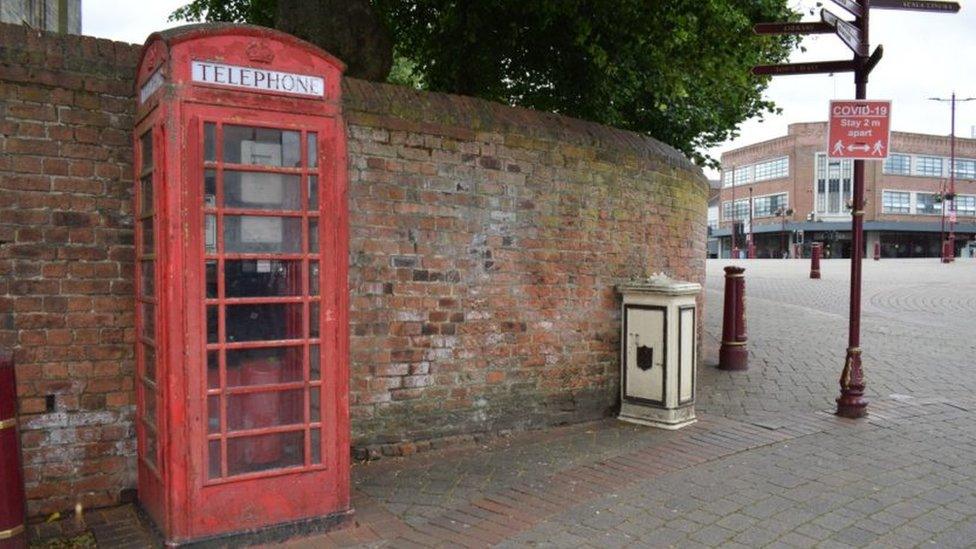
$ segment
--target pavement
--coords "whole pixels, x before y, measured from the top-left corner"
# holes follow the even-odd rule
[[[488,439],[411,456],[355,465],[353,471],[355,519],[344,529],[280,544],[290,547],[976,547],[976,262],[963,260],[946,266],[931,260],[888,260],[864,262],[862,345],[869,403],[869,417],[854,421],[832,415],[847,341],[848,260],[824,260],[821,280],[809,280],[809,260],[756,260],[735,262],[745,267],[750,369],[742,373],[714,369],[721,330],[722,269],[728,262],[710,260],[706,284],[705,339],[698,386],[698,423],[678,431],[665,431],[608,420]]]

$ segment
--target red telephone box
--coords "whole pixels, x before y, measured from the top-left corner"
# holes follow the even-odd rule
[[[208,24],[187,26],[150,35],[143,50],[137,77],[137,115],[134,139],[135,191],[138,485],[140,502],[172,544],[302,521],[329,524],[349,514],[349,477],[346,151],[340,97],[343,64],[325,52],[290,35],[259,27]]]

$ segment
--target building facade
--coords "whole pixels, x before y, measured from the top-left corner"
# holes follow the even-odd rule
[[[720,200],[721,180],[713,180],[709,179],[709,186],[708,204],[707,215],[707,227],[708,231],[707,246],[707,258],[718,258],[720,249],[719,244],[719,239],[714,233],[719,227],[720,215],[719,217]]]
[[[757,258],[792,256],[798,251],[808,257],[811,242],[823,242],[825,257],[851,257],[851,204],[853,188],[853,160],[831,160],[827,156],[827,122],[791,124],[785,136],[726,152],[721,158],[723,168],[718,227],[711,232],[719,241],[719,257],[732,257],[734,247],[745,258],[751,237]],[[948,193],[950,178],[950,137],[892,131],[889,158],[884,161],[867,161],[865,180],[865,253],[873,253],[876,242],[880,242],[882,257],[939,257],[941,239],[946,238],[954,217],[955,256],[974,257],[976,251],[976,139],[956,138],[954,167],[955,201]]]
[[[81,34],[81,0],[0,0],[0,22],[27,26],[35,30],[72,34]]]

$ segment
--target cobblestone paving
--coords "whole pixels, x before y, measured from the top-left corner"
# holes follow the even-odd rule
[[[976,261],[942,265],[935,260],[888,260],[865,263],[862,337],[871,413],[866,420],[844,420],[831,415],[847,339],[848,261],[824,261],[821,280],[808,279],[809,261],[742,261],[746,269],[750,370],[731,374],[714,369],[721,324],[722,261],[709,262],[706,289],[706,343],[698,387],[699,423],[674,433],[607,421],[518,435],[488,443],[355,467],[357,521],[352,527],[317,538],[294,541],[288,546],[615,547],[976,547]]]
[[[839,391],[837,380],[843,365],[847,343],[849,295],[849,260],[829,260],[822,262],[822,280],[809,280],[809,260],[755,260],[736,262],[746,268],[747,323],[749,335],[750,370],[744,374],[723,372],[707,366],[715,364],[721,332],[723,270],[728,262],[710,261],[706,277],[706,368],[700,370],[699,411],[733,416],[768,411],[832,408]],[[934,395],[967,396],[976,391],[976,262],[964,259],[944,266],[936,259],[868,261],[864,263],[862,345],[868,397],[877,399],[897,395],[930,396]]]

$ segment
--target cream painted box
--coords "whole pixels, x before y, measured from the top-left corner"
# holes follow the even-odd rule
[[[617,289],[622,295],[621,380],[621,420],[668,429],[677,429],[696,421],[694,405],[698,351],[697,324],[699,320],[696,299],[701,290],[700,284],[673,280],[664,276],[655,276],[648,279],[619,285]]]

